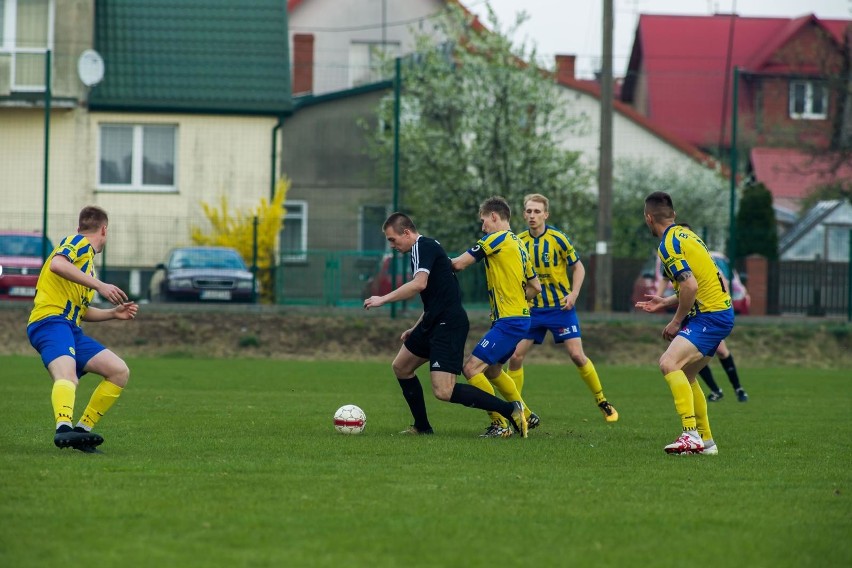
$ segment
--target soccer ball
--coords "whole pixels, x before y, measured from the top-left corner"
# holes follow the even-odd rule
[[[334,413],[334,426],[337,431],[344,434],[360,434],[364,430],[366,423],[366,416],[363,410],[355,405],[349,404],[341,407]]]

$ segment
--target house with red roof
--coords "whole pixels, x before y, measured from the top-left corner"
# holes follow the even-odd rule
[[[842,114],[842,109],[852,107],[848,68],[852,20],[827,20],[809,14],[795,19],[748,17],[720,14],[708,16],[641,15],[620,99],[654,124],[699,147],[724,158],[731,147],[732,117],[736,112],[738,129],[737,144],[740,154],[748,157],[754,179],[765,184],[774,195],[778,206],[796,211],[801,199],[821,184],[850,182],[849,170],[835,154],[840,139],[852,137],[852,113]],[[738,73],[736,109],[733,101],[735,67]]]
[[[282,249],[302,250],[339,248],[344,245],[366,251],[386,247],[380,228],[388,211],[388,188],[376,179],[374,165],[364,156],[365,134],[359,122],[375,120],[375,109],[383,98],[392,96],[392,82],[379,74],[376,62],[363,58],[367,47],[372,55],[382,50],[391,55],[405,55],[415,50],[413,30],[435,31],[435,20],[452,0],[421,0],[388,4],[385,11],[373,9],[381,4],[368,0],[289,0],[288,5],[293,61],[292,66],[295,113],[285,121],[282,131],[282,168],[293,182],[287,196],[288,221],[283,235]],[[686,167],[709,165],[711,158],[693,144],[649,120],[629,104],[614,101],[614,159],[657,160],[663,165],[682,164]],[[600,89],[594,82],[575,79],[575,56],[557,55],[554,76],[571,116],[588,119],[588,128],[561,141],[565,148],[581,152],[589,165],[597,168],[599,145]],[[330,225],[337,227],[334,233],[325,229]],[[478,21],[473,21],[476,28],[483,29]]]

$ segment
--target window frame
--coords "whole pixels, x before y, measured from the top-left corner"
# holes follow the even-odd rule
[[[364,223],[366,217],[365,210],[369,208],[379,209],[383,209],[383,216],[382,223],[386,220],[390,213],[390,208],[387,204],[371,203],[367,203],[359,206],[358,231],[358,237],[359,251],[363,252],[368,251],[381,250],[382,252],[386,252],[390,250],[389,244],[386,239],[383,239],[383,246],[378,249],[371,249],[365,248],[365,232],[366,228]],[[381,229],[381,225],[380,223],[379,229]]]
[[[0,8],[3,12],[2,27],[0,38],[0,54],[8,54],[10,58],[9,84],[11,93],[31,93],[46,92],[46,81],[41,84],[20,84],[16,83],[17,69],[17,54],[37,55],[41,54],[45,56],[48,51],[54,53],[56,8],[56,0],[47,0],[47,6],[48,10],[46,26],[46,45],[42,48],[20,48],[16,47],[18,34],[17,23],[18,0],[3,0]],[[50,76],[51,84],[54,76],[51,68]]]
[[[789,101],[788,108],[788,113],[790,118],[798,120],[824,120],[828,118],[828,90],[824,82],[815,80],[805,79],[797,79],[789,81],[788,97]],[[797,100],[795,95],[795,91],[798,86],[804,86],[804,107],[802,113],[796,112],[795,107]],[[821,101],[823,108],[823,113],[817,113],[813,111],[814,103],[814,90],[818,83],[822,93]]]
[[[280,258],[281,262],[293,262],[291,263],[303,262],[307,261],[308,230],[308,211],[309,205],[306,200],[285,200],[282,206],[284,207],[283,223],[283,227],[279,234],[279,242],[281,233],[286,230],[287,222],[287,218],[299,218],[301,221],[301,228],[299,238],[301,248],[298,254],[286,254],[282,247],[280,253]],[[301,210],[298,215],[289,211],[288,206],[298,206]]]
[[[384,57],[395,57],[400,55],[402,47],[401,42],[397,41],[365,40],[352,40],[349,45],[349,62],[348,66],[349,72],[348,80],[350,89],[352,88],[377,82],[382,79],[382,71],[381,64]],[[354,58],[356,54],[356,48],[366,47],[366,67],[358,66]]]
[[[98,122],[97,158],[95,163],[96,171],[96,191],[125,192],[164,193],[177,193],[179,182],[178,176],[179,132],[179,125],[175,123],[143,123],[109,122]],[[174,149],[173,162],[173,185],[151,184],[145,184],[143,180],[144,146],[144,128],[149,126],[164,127],[172,127],[174,135],[173,142]],[[131,163],[131,180],[129,184],[102,183],[101,177],[103,127],[127,127],[132,128]]]

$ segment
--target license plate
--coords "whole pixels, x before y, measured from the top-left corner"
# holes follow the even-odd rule
[[[231,300],[231,291],[227,290],[203,290],[200,294],[200,300]]]
[[[36,292],[36,287],[11,287],[9,290],[9,296],[17,296],[34,297]]]

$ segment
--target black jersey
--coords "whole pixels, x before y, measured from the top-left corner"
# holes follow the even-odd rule
[[[435,321],[452,321],[455,316],[460,316],[466,321],[467,317],[464,311],[461,300],[461,292],[456,275],[452,268],[452,263],[445,251],[437,240],[420,235],[411,250],[411,256],[412,276],[421,271],[425,271],[429,274],[427,287],[420,292],[424,310],[423,324],[428,327]]]

